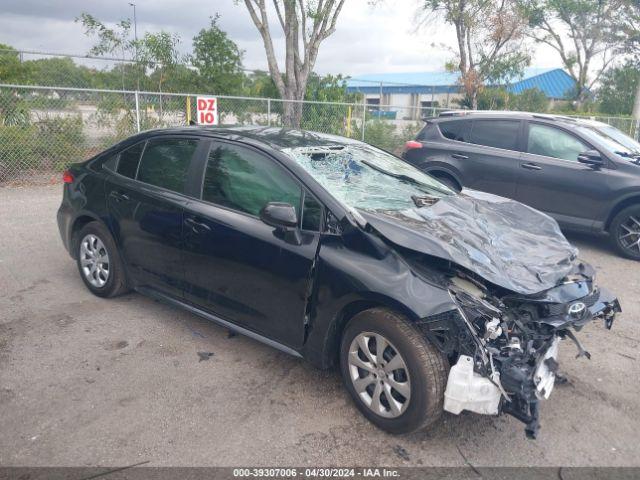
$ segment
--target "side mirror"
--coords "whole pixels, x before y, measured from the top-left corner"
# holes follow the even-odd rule
[[[286,230],[297,226],[298,220],[296,212],[294,207],[288,203],[276,202],[269,202],[260,210],[259,215],[260,219],[266,224],[279,229]]]
[[[578,162],[591,166],[593,168],[597,168],[601,166],[605,163],[600,153],[596,150],[589,150],[579,154],[577,158]]]

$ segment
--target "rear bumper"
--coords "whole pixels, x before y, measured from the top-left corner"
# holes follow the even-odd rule
[[[57,221],[58,227],[62,242],[65,248],[69,254],[73,257],[71,250],[71,229],[73,217],[72,213],[71,208],[63,203],[59,208],[57,212]]]

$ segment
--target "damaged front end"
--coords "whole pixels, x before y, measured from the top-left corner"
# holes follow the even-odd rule
[[[591,357],[573,333],[594,320],[602,320],[607,329],[611,328],[615,315],[621,310],[617,299],[607,291],[594,285],[594,269],[583,263],[576,263],[574,270],[555,287],[533,295],[522,295],[488,284],[473,274],[459,270],[449,275],[449,292],[458,309],[422,319],[419,326],[425,334],[453,363],[446,388],[444,409],[456,415],[463,410],[484,414],[508,413],[525,423],[525,431],[528,438],[535,438],[539,427],[539,400],[548,398],[555,382],[559,378],[557,356],[560,340],[569,339],[577,346],[579,356]]]

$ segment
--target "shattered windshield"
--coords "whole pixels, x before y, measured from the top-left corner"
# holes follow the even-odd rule
[[[361,144],[319,147],[303,147],[289,148],[282,150],[299,164],[336,198],[347,206],[371,211],[380,210],[401,210],[430,205],[442,197],[456,193],[434,179],[394,156],[377,148]]]

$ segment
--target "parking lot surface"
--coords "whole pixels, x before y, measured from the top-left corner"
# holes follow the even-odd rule
[[[569,341],[561,344],[560,363],[570,382],[556,387],[550,399],[541,405],[541,433],[536,441],[525,439],[523,425],[510,416],[489,417],[466,413],[459,416],[448,414],[431,430],[404,436],[388,435],[369,424],[353,406],[336,371],[319,371],[299,360],[242,336],[229,337],[225,330],[201,318],[134,293],[111,300],[96,298],[84,286],[73,263],[60,242],[55,216],[61,197],[61,186],[0,188],[0,441],[0,466],[115,466],[147,461],[153,466],[324,466],[640,466],[640,349],[640,264],[614,256],[605,240],[572,235],[568,238],[580,248],[582,258],[596,266],[598,282],[618,294],[623,310],[610,332],[600,324],[591,324],[578,334],[593,359],[575,359],[576,349]]]

